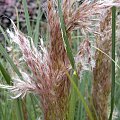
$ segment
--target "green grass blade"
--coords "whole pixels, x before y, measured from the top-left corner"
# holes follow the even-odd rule
[[[60,21],[61,30],[64,44],[67,54],[71,64],[72,68],[75,69],[75,63],[74,59],[71,48],[69,44],[68,36],[67,35],[66,28],[64,22],[64,20],[62,12],[61,4],[61,0],[58,0],[58,9]]]
[[[16,100],[16,107],[17,107],[16,109],[17,109],[17,114],[18,116],[17,116],[19,120],[25,120],[23,119],[23,114],[24,114],[22,110],[22,100],[21,100],[19,98]],[[23,114],[22,113],[23,113]]]
[[[0,53],[7,59],[5,60],[9,60],[8,61],[12,67],[13,69],[22,80],[22,76],[18,69],[12,60],[9,56],[4,47],[0,44]]]
[[[17,24],[17,28],[19,29],[19,25],[20,27],[19,22],[19,18],[17,6],[16,8],[15,6],[16,16],[17,22],[16,20]]]
[[[3,111],[4,111],[3,103],[1,101],[0,110],[0,120],[4,120],[3,119],[5,116]]]
[[[9,84],[10,86],[11,81],[12,81],[10,76],[1,63],[0,61],[0,70],[8,85]]]
[[[24,8],[25,18],[27,26],[28,36],[32,37],[32,29],[31,29],[29,15],[28,10],[27,1],[26,0],[22,0],[22,3]]]
[[[72,86],[71,89],[71,93],[69,105],[69,112],[68,116],[69,120],[74,120],[74,119],[76,115],[75,116],[76,108],[76,104],[78,96],[77,95],[75,88]],[[72,79],[73,80],[75,85],[77,86],[78,85],[77,80],[78,80],[77,75],[78,74],[73,74]],[[75,71],[74,73],[76,73]]]
[[[31,95],[30,97],[33,108],[34,114],[35,116],[33,117],[37,118],[37,116],[35,106],[34,101],[34,97]]]
[[[78,87],[81,92],[81,93],[84,97],[87,92],[87,88],[86,90],[88,80],[89,72],[87,71],[83,71],[81,79],[81,83],[79,80],[79,87]],[[83,119],[84,120],[85,118],[85,113],[83,103],[82,105],[81,101],[78,101],[78,105],[76,117],[76,120],[82,120]],[[90,78],[89,77],[89,79],[90,79]],[[87,99],[87,96],[86,97]]]
[[[39,33],[40,21],[42,16],[40,8],[42,7],[39,7],[38,15],[36,21],[35,32],[34,43],[37,48],[39,37]]]
[[[115,62],[115,46],[116,32],[116,7],[112,7],[112,58]],[[112,120],[112,117],[114,109],[114,103],[115,89],[115,64],[112,60],[112,79],[111,92],[111,110],[109,118],[109,120]]]
[[[15,65],[11,58],[9,56],[5,49],[6,48],[2,48],[4,47],[0,44],[0,51],[2,55],[6,58],[12,67],[13,69],[17,74],[20,78],[21,80],[22,78],[22,76],[18,69]],[[18,111],[20,115],[19,119],[20,118],[19,120],[21,120],[22,116],[21,117],[22,114],[20,105],[22,101],[18,100],[17,99],[17,103],[20,104],[16,107],[18,107]],[[8,74],[4,73],[4,74],[7,78],[5,79],[9,79],[10,76]],[[7,81],[7,83],[10,83],[10,81]],[[0,68],[1,69],[4,69],[2,68],[1,67],[0,65]]]
[[[5,32],[1,26],[0,25],[0,30],[4,36],[6,41],[7,41],[8,44],[10,44],[10,42],[6,35],[5,36]]]
[[[84,98],[76,85],[74,81],[66,71],[66,73],[71,83],[78,95],[78,97],[81,101],[84,106],[85,109],[87,113],[90,120],[94,120],[92,116],[92,114],[87,104],[84,99]],[[74,74],[75,74],[75,73],[74,72]]]
[[[66,26],[65,25],[63,16],[62,11],[61,4],[61,0],[58,0],[58,10],[59,14],[60,22],[61,31],[64,44],[65,50],[66,48],[67,55],[71,64],[73,71],[75,71],[76,67],[75,68],[75,63],[73,55],[69,42],[66,30]],[[68,104],[70,105],[69,108],[69,112],[68,116],[69,120],[73,120],[75,116],[75,110],[77,98],[76,90],[75,90],[73,86],[71,89],[70,103]],[[77,87],[78,83],[77,85],[78,78],[77,74],[73,74],[73,76],[72,77]]]

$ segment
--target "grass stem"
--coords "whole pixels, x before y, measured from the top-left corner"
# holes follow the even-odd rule
[[[115,62],[115,46],[116,32],[116,7],[112,7],[112,58]],[[111,92],[111,110],[109,118],[109,120],[112,120],[112,117],[114,109],[114,101],[115,87],[115,64],[112,60],[112,79]]]

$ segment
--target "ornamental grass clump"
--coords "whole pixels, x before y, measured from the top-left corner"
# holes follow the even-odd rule
[[[13,26],[13,30],[6,30],[13,42],[14,42],[18,45],[23,55],[25,61],[29,67],[32,74],[29,72],[25,72],[21,71],[22,76],[23,80],[16,78],[13,82],[13,86],[0,85],[0,87],[9,89],[14,95],[13,98],[24,97],[27,92],[32,92],[39,95],[45,120],[68,120],[69,104],[69,99],[71,91],[71,84],[66,73],[71,73],[72,69],[66,50],[66,46],[63,39],[63,32],[61,28],[60,23],[58,11],[58,7],[57,3],[53,0],[47,0],[47,4],[45,4],[45,8],[49,27],[49,32],[50,36],[49,41],[50,45],[47,49],[44,45],[42,38],[40,40],[40,47],[39,45],[40,50],[38,51],[34,45],[33,40],[29,37],[25,36],[22,32],[18,30],[14,23],[11,21]],[[70,2],[70,0],[63,0],[61,5],[66,31],[70,46],[71,46],[72,42],[71,32],[75,29],[79,28],[83,32],[85,39],[80,44],[80,48],[77,55],[74,56],[75,60],[76,68],[79,74],[83,70],[89,70],[88,64],[93,72],[94,77],[92,87],[92,95],[93,105],[91,109],[94,119],[96,120],[96,117],[101,120],[107,120],[107,114],[108,98],[110,91],[111,84],[110,81],[110,75],[111,63],[109,58],[97,49],[94,56],[91,51],[91,47],[89,39],[89,33],[91,33],[96,37],[95,42],[96,48],[100,49],[105,53],[109,55],[111,48],[111,8],[114,4],[114,6],[120,6],[120,1],[118,0],[114,3],[111,1],[107,2],[99,2],[95,1],[91,2],[87,0],[81,5],[77,9],[73,9],[72,6],[73,2]],[[94,106],[94,110],[92,109]]]

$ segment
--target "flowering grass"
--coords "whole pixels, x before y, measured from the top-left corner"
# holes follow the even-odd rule
[[[108,120],[108,104],[109,100],[110,90],[112,91],[111,96],[114,97],[114,86],[115,82],[113,78],[112,87],[111,86],[111,59],[107,58],[110,56],[112,44],[111,35],[114,31],[112,24],[112,19],[111,10],[112,6],[120,7],[120,1],[118,0],[114,2],[110,1],[108,2],[102,1],[104,2],[95,1],[91,2],[87,0],[81,5],[77,8],[73,9],[72,5],[75,3],[68,0],[58,1],[58,3],[52,0],[48,0],[44,7],[47,15],[48,24],[49,36],[48,35],[49,46],[46,47],[44,43],[43,38],[40,38],[39,51],[36,47],[39,41],[32,39],[32,32],[30,28],[30,24],[29,17],[25,0],[23,0],[25,10],[26,22],[28,26],[28,36],[22,33],[16,26],[11,19],[12,29],[7,30],[8,35],[12,45],[17,44],[17,49],[20,53],[21,58],[17,58],[18,60],[13,59],[13,62],[1,44],[0,47],[1,52],[5,57],[18,75],[18,76],[14,73],[8,73],[1,64],[1,71],[6,82],[10,84],[10,79],[12,84],[13,85],[6,85],[0,84],[0,88],[8,89],[11,94],[10,95],[12,99],[18,99],[19,111],[21,115],[21,118],[16,118],[26,120],[30,117],[36,119],[36,112],[35,103],[37,103],[37,107],[42,110],[42,113],[37,114],[37,116],[41,116],[46,120],[71,120],[75,119],[78,120],[82,119],[81,115],[85,119],[96,120]],[[78,46],[77,54],[73,54],[72,44],[77,41],[73,41],[72,36],[73,32],[78,28],[84,37]],[[41,104],[39,108],[38,102],[34,102],[35,97],[31,97],[27,100],[27,93],[32,93],[37,96],[37,100]],[[87,75],[83,79],[83,72],[89,71],[93,77],[89,78],[86,77]],[[32,101],[35,116],[32,116],[32,112],[29,110],[29,106]],[[112,119],[113,110],[114,100],[111,103],[111,114],[109,119]],[[94,36],[92,44],[90,37],[91,33]],[[18,97],[22,97],[22,101],[20,103]],[[84,81],[85,88],[81,89]],[[112,62],[114,66],[113,71],[115,68],[115,62]],[[90,46],[95,46],[96,50],[95,50]],[[28,106],[26,100],[30,101]],[[115,51],[113,51],[113,55],[115,55]],[[115,60],[112,55],[112,60]],[[113,72],[112,76],[116,75]],[[38,16],[38,20],[40,19]],[[18,66],[17,68],[15,64]]]

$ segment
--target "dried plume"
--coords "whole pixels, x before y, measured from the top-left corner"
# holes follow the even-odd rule
[[[108,118],[107,119],[108,103],[108,99],[110,91],[111,85],[110,79],[111,69],[111,61],[106,55],[102,53],[98,50],[96,50],[95,56],[96,62],[95,67],[93,72],[94,76],[92,92],[93,102],[93,104],[97,114],[97,117],[101,120],[107,120]],[[105,13],[102,19],[101,18],[100,27],[100,34],[103,36],[97,36],[96,39],[96,44],[98,48],[108,55],[110,55],[111,45],[111,33],[112,35],[111,28],[111,9],[107,9]]]

